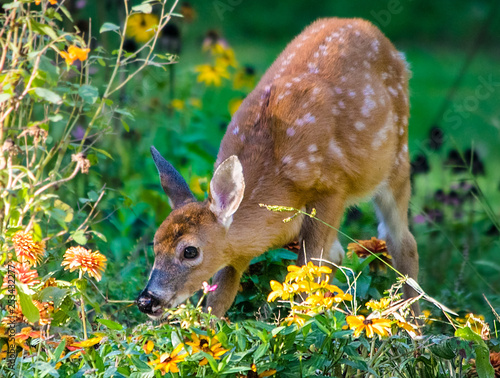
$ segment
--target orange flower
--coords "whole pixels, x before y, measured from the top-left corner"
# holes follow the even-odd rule
[[[181,355],[178,355],[181,350],[184,346],[183,344],[179,344],[171,353],[164,353],[160,355],[156,351],[155,355],[159,358],[149,362],[149,365],[155,365],[153,370],[160,370],[163,376],[164,375],[169,372],[174,373],[178,373],[179,371],[177,364],[183,361],[188,354],[189,353],[185,353]]]
[[[90,339],[89,339],[79,342],[73,343],[72,346],[74,347],[78,347],[82,348],[91,347],[99,343],[100,343],[103,338],[104,337],[95,337]]]
[[[347,256],[351,257],[354,252],[357,256],[361,258],[366,258],[374,254],[380,258],[377,258],[370,263],[370,271],[374,272],[378,270],[385,272],[387,269],[387,265],[391,265],[392,257],[389,255],[385,241],[372,237],[371,240],[357,240],[357,243],[348,243],[348,249]]]
[[[16,334],[15,337],[16,340],[22,340],[24,341],[31,337],[32,338],[36,339],[41,337],[40,332],[41,331],[33,331],[31,327],[25,327],[21,329],[21,332]]]
[[[10,263],[14,266],[15,282],[25,284],[28,286],[33,286],[40,283],[39,279],[37,270],[31,270],[29,265],[25,263],[14,262]],[[9,284],[9,277],[6,275],[4,278],[2,288],[6,288]]]
[[[34,241],[32,235],[19,230],[12,238],[12,240],[17,257],[20,262],[26,262],[30,265],[37,266],[41,261],[44,254],[44,250],[45,246],[43,242]]]
[[[33,303],[37,308],[39,312],[40,316],[38,323],[41,325],[45,325],[50,324],[51,320],[52,320],[50,316],[54,309],[53,305],[48,302],[40,302],[36,300],[32,300]],[[34,324],[29,322],[22,312],[21,306],[19,302],[16,302],[10,314],[2,319],[2,324],[7,325],[13,322],[16,323],[23,323]],[[8,311],[11,311],[10,307]]]
[[[62,51],[61,50],[60,54],[65,60],[67,64],[73,64],[77,59],[81,61],[85,61],[88,57],[88,53],[90,52],[90,49],[82,49],[76,46],[71,46],[68,48],[68,52]]]
[[[370,338],[374,337],[374,333],[376,333],[383,337],[390,335],[391,324],[391,320],[378,318],[372,319],[365,319],[364,315],[351,316],[346,317],[347,324],[348,324],[350,329],[354,329],[354,337],[359,337],[359,336],[363,330],[366,330],[366,336]]]
[[[76,247],[71,247],[67,249],[64,255],[64,259],[61,265],[65,266],[65,270],[69,269],[71,272],[79,268],[83,273],[87,273],[98,281],[102,280],[101,273],[105,270],[107,258],[97,251],[93,252],[80,246]]]

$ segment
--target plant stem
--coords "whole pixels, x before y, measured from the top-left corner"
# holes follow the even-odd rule
[[[87,340],[88,336],[87,338],[86,320],[84,300],[83,293],[81,293],[81,316],[83,328],[84,335],[84,339]],[[81,269],[79,272],[79,278],[81,281],[83,277],[83,273]]]

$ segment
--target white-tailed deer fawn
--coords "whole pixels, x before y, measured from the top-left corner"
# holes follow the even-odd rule
[[[363,19],[320,19],[308,27],[290,43],[243,102],[230,123],[221,144],[207,202],[197,202],[180,174],[152,146],[152,154],[160,175],[161,183],[173,206],[173,210],[156,232],[154,240],[155,261],[147,286],[138,298],[139,309],[154,318],[161,315],[164,307],[177,305],[198,290],[203,282],[213,277],[218,289],[209,295],[208,304],[218,316],[223,315],[232,303],[238,290],[240,278],[252,259],[270,249],[283,246],[298,238],[302,247],[298,264],[317,256],[340,264],[344,254],[335,230],[307,217],[298,217],[288,223],[283,223],[283,214],[272,212],[260,207],[259,203],[288,206],[309,211],[315,208],[318,217],[335,228],[339,228],[345,208],[361,200],[372,197],[380,220],[379,237],[386,240],[395,268],[416,280],[418,272],[418,257],[416,243],[408,228],[407,212],[410,195],[410,164],[408,154],[408,74],[406,62],[391,43],[375,26]],[[405,288],[406,297],[412,294],[411,288]]]

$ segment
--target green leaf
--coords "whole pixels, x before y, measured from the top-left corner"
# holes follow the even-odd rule
[[[87,239],[85,235],[83,230],[77,230],[71,235],[74,241],[81,245],[83,245],[87,243]]]
[[[490,356],[489,349],[485,346],[478,346],[475,348],[476,356],[476,370],[478,374],[479,378],[495,378],[495,370],[492,366],[490,360]]]
[[[9,100],[12,96],[11,94],[7,93],[1,93],[0,96],[0,104]]]
[[[46,35],[47,35],[54,40],[57,40],[58,38],[57,34],[50,26],[46,24],[42,24],[31,20],[31,25],[33,30],[39,34]]]
[[[66,344],[66,339],[62,339],[62,340],[59,344],[54,353],[55,360],[59,360],[61,356],[63,351],[64,351]]]
[[[152,7],[150,4],[144,3],[146,4],[142,4],[132,7],[132,11],[140,13],[144,13],[149,14],[152,12]]]
[[[58,4],[59,8],[72,23],[74,22],[70,12],[68,10],[63,4]]]
[[[62,99],[59,95],[52,91],[45,88],[44,88],[39,87],[35,88],[35,94],[40,97],[51,103],[57,104],[61,104],[62,103]]]
[[[102,33],[110,31],[119,31],[120,29],[121,28],[117,25],[109,22],[105,22],[101,27],[99,33]]]
[[[81,85],[78,91],[79,96],[87,103],[92,104],[94,104],[99,96],[98,90],[97,88],[90,85]]]
[[[102,149],[94,148],[96,147],[91,147],[92,149],[93,150],[104,155],[112,160],[114,160],[112,156],[106,151]],[[96,199],[97,201],[97,198]]]
[[[123,118],[120,119],[120,120],[125,130],[128,132],[130,131],[130,129],[129,125],[125,122]]]
[[[104,325],[108,328],[114,330],[122,330],[123,328],[124,327],[120,324],[114,321],[106,319],[97,319],[97,322]]]
[[[462,327],[464,328],[460,328],[455,331],[455,336],[469,341],[473,341],[479,344],[483,342],[483,341],[480,336],[472,331],[470,327]]]
[[[43,302],[54,301],[54,308],[59,308],[66,296],[70,293],[70,289],[64,289],[56,287],[47,287],[37,294],[37,299]]]
[[[63,220],[65,223],[69,223],[73,220],[74,212],[73,208],[67,204],[58,199],[57,198],[54,202],[54,207],[61,210],[66,214]]]
[[[21,290],[18,289],[18,294],[20,298],[20,301],[22,312],[26,318],[27,318],[30,323],[34,323],[38,321],[40,317],[40,314],[38,309],[33,303],[31,296],[26,294]]]

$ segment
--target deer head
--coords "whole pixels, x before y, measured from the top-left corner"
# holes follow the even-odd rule
[[[161,316],[165,307],[173,307],[185,300],[201,287],[203,282],[208,280],[219,270],[225,266],[230,248],[225,241],[226,234],[231,225],[234,214],[242,201],[245,187],[242,167],[237,156],[231,156],[219,165],[210,184],[210,195],[207,201],[197,202],[186,182],[170,163],[163,158],[155,148],[151,146],[151,152],[159,173],[161,184],[171,203],[173,210],[163,222],[155,234],[154,241],[155,261],[146,288],[142,291],[137,300],[139,310],[154,318]]]

